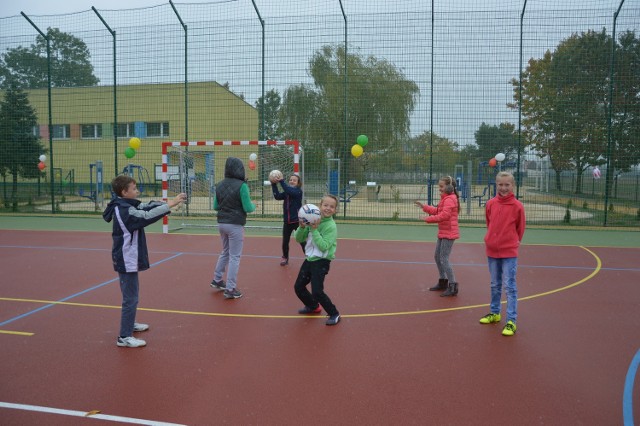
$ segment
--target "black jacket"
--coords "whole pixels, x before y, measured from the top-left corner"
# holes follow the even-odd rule
[[[149,268],[149,260],[144,227],[156,222],[163,217],[170,213],[170,207],[165,203],[153,201],[144,204],[140,200],[117,197],[110,202],[103,213],[104,220],[108,222],[114,221],[112,235],[113,240],[112,255],[114,271],[121,273],[125,273],[142,271]]]
[[[225,178],[216,184],[215,190],[216,192],[215,196],[218,204],[217,222],[231,224],[245,225],[247,214],[243,208],[240,190],[241,186],[245,183],[245,171],[243,163],[240,159],[234,157],[230,157],[226,159],[225,170]]]

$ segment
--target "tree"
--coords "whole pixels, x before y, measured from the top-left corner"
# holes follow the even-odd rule
[[[483,122],[475,133],[475,142],[478,148],[477,154],[482,161],[487,161],[494,157],[498,153],[504,153],[507,159],[513,159],[517,156],[518,148],[518,138],[514,124],[505,122],[497,126],[491,126]]]
[[[245,97],[243,93],[237,93],[231,90],[229,82],[225,82],[222,86],[223,87],[231,93],[233,94],[242,100],[245,100]]]
[[[93,73],[93,67],[90,61],[90,53],[86,45],[81,39],[55,28],[47,28],[47,35],[50,39],[51,59],[51,83],[53,87],[93,86],[98,84],[99,80]],[[34,44],[27,48],[20,46],[9,50],[0,56],[0,87],[6,87],[13,82],[26,89],[46,88],[48,84],[47,72],[47,41],[39,34]]]
[[[454,175],[455,167],[459,160],[459,148],[457,143],[433,133],[433,142],[429,131],[424,131],[421,135],[409,139],[400,149],[402,152],[402,164],[403,170],[415,171],[424,174],[429,172],[430,164],[432,167],[433,178],[437,179],[441,175]],[[431,152],[433,156],[433,161],[429,160]],[[432,150],[429,146],[433,143]]]
[[[262,96],[256,101],[256,108],[260,111],[262,111],[264,124],[264,128],[260,137],[260,139],[267,140],[277,140],[281,139],[281,132],[278,117],[281,101],[281,97],[277,90],[273,89],[265,93],[264,100]]]
[[[556,189],[561,190],[560,173],[564,170],[576,170],[575,193],[582,193],[582,175],[589,167],[605,163],[607,152],[607,128],[609,88],[609,74],[612,38],[604,30],[600,32],[591,31],[573,35],[560,43],[554,52],[547,51],[541,60],[531,59],[522,76],[522,106],[524,134],[529,144],[543,157],[548,156],[551,166],[556,172]],[[619,51],[614,74],[615,90],[612,115],[614,132],[612,163],[615,167],[625,170],[640,160],[640,148],[633,141],[633,134],[637,134],[640,117],[639,99],[640,77],[638,70],[640,48],[634,33],[624,33],[616,47]],[[516,103],[508,105],[516,110],[519,100],[518,80],[512,79]]]
[[[357,54],[346,54],[344,46],[325,46],[315,52],[309,63],[309,73],[314,81],[313,85],[298,85],[290,87],[285,91],[280,112],[280,122],[285,137],[293,138],[303,141],[308,153],[308,146],[312,145],[325,155],[329,152],[344,161],[350,157],[348,153],[360,133],[368,136],[367,152],[381,152],[408,139],[410,118],[419,90],[415,83],[406,79],[401,71],[386,60],[380,60],[372,56],[364,58]],[[345,96],[345,61],[347,65],[346,101]],[[348,112],[345,124],[345,106]]]
[[[29,178],[37,178],[41,173],[37,166],[39,157],[45,150],[41,144],[39,136],[35,136],[33,129],[37,126],[37,117],[34,109],[30,104],[26,93],[15,84],[9,86],[5,93],[4,99],[0,103],[0,175],[6,178],[7,174],[12,174],[12,189],[11,198],[13,211],[17,211],[18,205],[17,193],[18,189],[18,177]]]
[[[618,42],[615,61],[612,121],[612,143],[611,162],[613,169],[622,172],[628,171],[640,162],[640,144],[638,144],[638,136],[640,132],[640,41],[633,32],[625,32],[620,37]]]

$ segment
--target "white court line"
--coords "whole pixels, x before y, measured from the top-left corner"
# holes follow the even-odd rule
[[[141,419],[101,414],[91,414],[87,412],[46,407],[22,404],[17,404],[4,402],[0,402],[0,408],[6,408],[55,414],[96,419],[141,425],[158,426],[185,426],[178,424]]]

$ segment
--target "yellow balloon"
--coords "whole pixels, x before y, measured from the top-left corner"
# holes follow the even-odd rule
[[[129,147],[130,147],[135,150],[137,150],[139,149],[141,145],[141,141],[140,139],[136,137],[132,137],[129,141]]]
[[[361,145],[356,144],[352,146],[351,151],[352,155],[357,158],[362,155],[364,151]]]

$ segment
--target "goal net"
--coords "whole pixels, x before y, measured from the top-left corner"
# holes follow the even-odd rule
[[[187,202],[168,216],[163,218],[163,232],[166,233],[190,227],[216,227],[214,204],[215,186],[223,177],[227,157],[236,157],[243,160],[247,182],[253,202],[258,202],[259,207],[254,214],[258,217],[274,217],[281,214],[281,208],[272,203],[273,197],[270,183],[268,177],[270,171],[276,169],[282,171],[285,177],[293,173],[298,173],[304,182],[301,151],[298,141],[291,140],[283,141],[209,141],[185,142],[163,142],[162,147],[162,195],[165,202],[180,193],[187,193]],[[275,228],[275,226],[248,226],[246,227]]]

